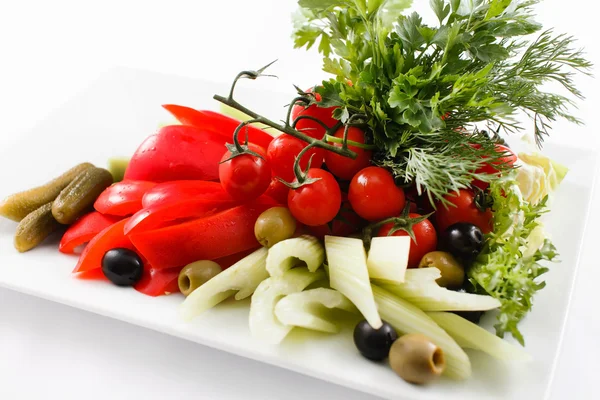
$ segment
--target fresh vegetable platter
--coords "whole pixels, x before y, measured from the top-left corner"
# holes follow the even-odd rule
[[[403,195],[403,204],[390,210],[361,204],[368,194],[353,191],[352,184],[345,186],[334,181],[340,188],[340,203],[347,198],[353,210],[359,214],[363,230],[336,234],[311,229],[306,226],[319,225],[330,217],[310,213],[307,217],[299,214],[308,207],[304,205],[295,210],[288,195],[288,202],[281,201],[289,210],[297,225],[305,228],[286,233],[281,228],[274,231],[284,235],[284,240],[273,246],[272,235],[265,239],[255,232],[259,215],[277,205],[275,196],[267,196],[260,189],[255,201],[246,201],[249,194],[235,195],[221,174],[223,150],[217,157],[212,151],[199,158],[189,157],[190,153],[201,152],[214,145],[224,147],[224,143],[203,142],[197,149],[191,138],[185,142],[193,148],[180,152],[175,149],[173,154],[184,159],[183,164],[195,166],[197,170],[174,170],[168,159],[162,166],[154,160],[149,165],[144,163],[144,143],[130,162],[123,183],[110,187],[109,183],[93,197],[97,214],[86,214],[69,227],[61,241],[61,249],[69,253],[80,238],[70,239],[69,233],[76,232],[77,224],[94,230],[106,227],[111,234],[97,236],[98,231],[85,237],[92,240],[77,263],[77,258],[68,258],[58,253],[52,243],[46,243],[24,255],[16,254],[11,245],[15,225],[4,221],[2,227],[0,282],[5,285],[104,314],[113,316],[220,348],[274,363],[386,397],[418,395],[422,397],[440,393],[448,395],[485,394],[502,398],[522,390],[529,390],[524,378],[528,376],[533,382],[548,381],[556,351],[576,264],[578,244],[583,234],[582,228],[591,193],[582,177],[582,171],[594,169],[594,156],[584,157],[581,152],[574,156],[563,148],[561,152],[550,143],[545,147],[543,162],[552,163],[554,178],[568,188],[557,192],[553,198],[552,213],[545,217],[545,231],[560,251],[561,264],[552,265],[552,271],[544,276],[549,288],[536,293],[534,311],[518,325],[518,332],[511,328],[504,329],[519,339],[522,333],[527,345],[523,351],[511,338],[505,343],[489,332],[479,339],[479,328],[455,314],[439,313],[443,311],[485,310],[498,307],[498,300],[489,296],[469,294],[444,289],[434,282],[439,276],[433,268],[405,268],[409,265],[415,267],[427,258],[427,251],[417,257],[410,253],[410,237],[386,236],[390,229],[405,228],[423,223],[423,216],[428,216],[434,229],[446,224],[442,234],[436,233],[432,240],[445,244],[432,244],[430,250],[450,250],[455,260],[448,263],[448,256],[442,260],[434,258],[426,262],[442,267],[447,264],[459,264],[463,271],[477,262],[471,260],[468,267],[463,248],[451,245],[452,235],[473,234],[473,225],[483,234],[488,234],[494,227],[487,227],[464,216],[455,221],[444,222],[441,213],[429,215],[433,210],[405,210],[406,198],[416,200],[406,185],[390,177],[392,187]],[[59,149],[53,156],[65,161],[72,161],[67,168],[41,171],[30,169],[9,183],[12,193],[29,187],[24,182],[43,182],[55,177],[81,160],[82,155],[99,167],[105,167],[107,159],[116,154],[132,154],[149,133],[156,130],[156,124],[170,118],[159,110],[151,111],[172,98],[174,103],[192,105],[198,109],[218,109],[216,103],[208,101],[215,94],[223,94],[227,100],[228,88],[154,76],[134,75],[121,72],[120,80],[125,75],[128,81],[139,82],[127,93],[138,100],[135,105],[123,102],[117,106],[105,107],[106,113],[115,110],[119,121],[129,118],[130,129],[137,137],[123,139],[122,127],[116,127],[112,124],[91,129],[90,137],[100,137],[105,144],[93,149],[84,149],[78,154]],[[397,371],[403,368],[396,365],[392,370],[388,364],[400,364],[410,358],[399,349],[389,362],[373,362],[361,357],[358,348],[371,358],[387,358],[389,348],[381,355],[373,355],[371,345],[361,345],[361,341],[368,340],[374,326],[378,326],[378,319],[382,319],[391,325],[389,337],[395,335],[409,339],[404,333],[419,332],[425,334],[423,342],[440,348],[445,359],[442,371],[455,378],[471,378],[463,382],[456,382],[451,379],[442,379],[425,387],[408,385],[394,374],[394,370],[406,379],[411,379]],[[183,297],[177,294],[168,296],[152,297],[143,296],[132,289],[116,288],[106,281],[106,277],[119,284],[132,284],[146,294],[157,295],[184,289],[185,285],[174,285],[182,267],[197,259],[189,259],[198,248],[204,248],[206,256],[200,259],[215,259],[220,268],[207,276],[217,275],[189,295],[181,307]],[[509,186],[498,188],[496,183],[510,175],[511,171],[500,171],[506,162],[494,163],[493,154],[489,166],[499,166],[498,171],[492,169],[491,190],[481,181],[483,195],[495,196],[496,204],[503,201],[516,207],[505,207],[508,212],[515,211],[530,215],[536,211],[521,209],[523,203],[515,201]],[[290,102],[289,96],[272,105],[274,97],[257,95],[259,80],[234,93],[241,104],[249,105],[249,98],[253,103],[250,108],[267,106],[277,110],[271,121],[281,117],[280,105]],[[167,147],[175,143],[174,137],[189,138],[190,132],[198,134],[187,125],[193,122],[183,120],[181,125],[162,127],[156,137],[145,140],[151,143],[146,149],[165,146],[160,140],[167,137]],[[115,82],[111,85],[97,85],[94,93],[87,96],[88,101],[78,102],[78,108],[85,107],[85,111],[72,121],[86,117],[99,107],[97,98],[111,87],[117,91],[124,89]],[[395,171],[387,164],[382,164],[385,168],[366,165],[367,170],[355,171],[346,175],[334,166],[336,162],[330,162],[327,169],[342,181],[371,172],[383,176],[382,183],[387,178],[386,171]],[[251,301],[228,301],[202,313],[200,312],[223,299],[207,300],[228,289],[241,289],[240,297],[252,297]],[[304,308],[307,301],[315,304],[321,302],[329,307],[345,310],[341,313],[312,315],[312,307]],[[141,271],[143,277],[125,273],[121,270],[102,266],[109,263],[112,256],[113,263],[131,266],[137,262],[142,268],[134,267],[133,271]],[[152,207],[172,195],[179,199],[175,207],[158,207],[160,218],[153,217]],[[48,148],[46,139],[41,137],[29,154],[40,159]],[[492,333],[498,312],[490,312],[484,316],[481,325]],[[495,360],[488,355],[468,350],[464,353],[461,347],[474,347],[513,361],[507,364]],[[304,260],[309,268],[299,266],[286,271],[295,264],[286,265],[285,258],[290,255]],[[78,271],[105,271],[101,274],[88,273],[85,280],[74,278],[70,273],[76,263]],[[62,137],[67,140],[77,134],[74,129],[62,123],[49,128],[63,127]],[[385,189],[375,197],[388,196],[384,204],[388,206],[400,195]],[[464,286],[464,275],[461,283],[452,283],[455,278],[444,273],[442,277],[451,283],[443,283],[453,289]],[[161,271],[170,272],[162,280],[144,267],[151,264]],[[198,240],[190,236],[190,230],[177,231],[184,224],[193,224],[192,232],[203,232]],[[297,328],[293,326],[303,326],[328,332],[340,330],[335,334],[319,334]],[[2,154],[8,161],[17,159],[16,150],[10,150]],[[348,129],[349,139],[353,141],[351,128],[369,132],[363,123]],[[471,226],[453,231],[451,226],[457,223],[471,222]],[[112,234],[119,236],[117,242],[108,241],[108,247],[99,246]],[[127,248],[134,253],[109,254],[115,248]],[[317,175],[321,179],[292,190],[300,191],[326,179]],[[570,215],[566,224],[572,224],[570,232],[565,232],[565,218],[567,207]],[[271,249],[261,249],[254,243],[257,239],[269,245]],[[166,228],[167,234],[159,236],[146,234]],[[256,131],[255,141],[265,140],[264,132]],[[566,178],[558,172],[565,166],[571,168]],[[141,200],[131,199],[130,193],[140,193],[144,194]],[[404,280],[387,275],[390,271],[404,275]],[[328,188],[318,201],[335,194]],[[298,168],[295,179],[300,181],[304,176],[302,169]],[[355,277],[349,280],[360,280],[362,285],[348,284],[350,275]],[[230,196],[206,195],[224,190]],[[252,236],[238,236],[241,229],[251,232]],[[549,317],[539,310],[553,310],[553,319]],[[154,87],[151,95],[137,88]],[[530,169],[536,171],[536,160],[530,160]],[[132,110],[134,115],[144,116],[131,123]],[[220,273],[224,263],[235,264]],[[463,328],[469,332],[467,339],[461,338]],[[126,237],[132,232],[130,244],[120,238]],[[183,322],[189,317],[201,314],[189,323]],[[181,201],[188,193],[194,193],[193,198]],[[58,201],[52,199],[51,216]],[[348,168],[348,161],[339,163],[340,168]],[[541,196],[553,191],[552,183]],[[228,256],[236,253],[245,253],[233,259]],[[387,246],[380,239],[393,239]],[[206,272],[212,268],[205,265],[200,270]],[[419,344],[409,344],[409,349],[418,348]],[[429,206],[435,207],[435,193]],[[359,322],[361,313],[368,322]],[[516,154],[520,153],[516,144],[512,147]],[[316,222],[307,220],[309,218],[323,218]],[[364,151],[374,151],[375,147],[366,147]],[[190,217],[190,212],[193,218],[181,221],[176,219]],[[571,265],[569,269],[560,268],[567,263]],[[503,178],[495,177],[496,172],[502,173]],[[192,286],[195,278],[188,274]],[[248,289],[249,281],[256,281],[250,285],[255,289]],[[149,283],[161,282],[157,288]],[[232,224],[239,229],[227,230]],[[450,219],[457,213],[450,213],[446,219]],[[143,240],[135,237],[135,229]],[[389,258],[390,248],[396,252]],[[209,230],[216,223],[218,230]],[[60,121],[65,116],[57,116],[56,121]],[[336,229],[335,225],[321,229]],[[244,75],[258,74],[255,70]],[[490,243],[491,236],[487,236],[486,243]],[[561,229],[557,229],[559,220],[562,224]],[[208,127],[215,125],[213,118]],[[256,155],[250,153],[239,158]],[[235,181],[233,174],[228,182]],[[96,182],[104,180],[87,178]],[[282,342],[274,347],[272,342]],[[311,98],[310,93],[301,96]],[[480,151],[475,142],[473,148]],[[419,211],[421,218],[413,214]],[[286,235],[297,239],[285,239]],[[323,204],[319,211],[328,207]],[[465,340],[475,341],[468,345]],[[243,139],[238,145],[243,148]],[[272,310],[267,315],[263,310]],[[169,111],[177,113],[171,106]],[[321,316],[318,322],[314,316]],[[111,203],[110,198],[118,198]],[[496,388],[492,394],[490,387]],[[293,176],[286,181],[295,180]],[[184,177],[187,183],[181,183]],[[405,223],[410,226],[398,226]],[[204,100],[196,98],[204,96]]]

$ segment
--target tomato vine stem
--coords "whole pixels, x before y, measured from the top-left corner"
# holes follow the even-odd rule
[[[308,143],[312,147],[318,147],[355,160],[357,153],[348,149],[347,139],[345,134],[341,147],[330,144],[324,138],[320,139],[313,138],[303,133],[295,128],[297,121],[303,119],[311,119],[327,128],[327,134],[332,133],[330,128],[326,126],[320,121],[307,116],[299,116],[291,125],[289,120],[291,115],[292,109],[296,103],[301,102],[305,104],[311,101],[304,96],[296,97],[289,107],[286,120],[281,123],[275,122],[249,109],[234,99],[234,93],[237,82],[241,79],[245,78],[254,80],[261,76],[266,76],[262,72],[273,63],[271,63],[255,71],[248,70],[238,73],[233,82],[228,96],[214,95],[214,99],[251,117],[251,121],[242,122],[236,131],[236,135],[241,128],[253,123],[261,123],[282,132]],[[240,145],[237,142],[236,148]],[[338,124],[334,128],[339,128]]]

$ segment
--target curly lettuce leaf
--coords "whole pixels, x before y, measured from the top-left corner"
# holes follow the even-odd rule
[[[494,215],[493,219],[494,231],[487,235],[486,243],[482,252],[468,273],[470,280],[474,285],[500,301],[501,305],[495,327],[498,336],[502,337],[508,332],[524,346],[524,339],[517,326],[532,307],[534,294],[546,284],[538,278],[549,270],[540,261],[553,261],[557,255],[556,249],[543,232],[539,219],[543,213],[547,212],[546,197],[534,205],[524,200],[514,172],[491,183],[490,190],[494,202],[493,209]]]

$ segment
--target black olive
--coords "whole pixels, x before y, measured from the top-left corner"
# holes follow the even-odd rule
[[[139,255],[129,249],[121,248],[115,248],[106,252],[102,260],[102,270],[105,276],[113,283],[118,286],[131,286],[138,282],[141,279],[143,271],[143,263]]]
[[[483,247],[484,243],[484,236],[481,230],[475,225],[468,223],[455,223],[447,228],[443,233],[441,239],[441,246],[444,250],[449,252],[456,257],[462,259],[469,261],[473,260],[479,254]]]
[[[381,361],[388,357],[391,346],[398,337],[397,333],[391,325],[384,321],[382,327],[378,329],[374,329],[365,319],[356,325],[353,336],[355,345],[359,351],[365,358],[376,361]]]

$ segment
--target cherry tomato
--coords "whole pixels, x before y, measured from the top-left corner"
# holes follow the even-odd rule
[[[273,178],[270,184],[265,193],[265,194],[273,199],[282,205],[287,205],[288,194],[289,192],[289,187],[288,187],[276,178]]]
[[[505,164],[509,166],[514,165],[517,160],[517,157],[511,149],[506,146],[500,144],[496,144],[495,149],[497,153],[505,153],[506,155],[497,161],[487,164],[485,164],[476,171],[476,173],[481,174],[497,175],[499,172],[495,166]],[[478,180],[473,180],[472,185],[484,190],[489,187],[489,183]],[[480,145],[473,145],[474,148],[480,148]]]
[[[349,180],[353,178],[355,174],[364,168],[369,166],[372,155],[372,151],[366,150],[355,146],[349,145],[349,149],[357,153],[357,157],[353,159],[334,153],[329,151],[325,152],[325,162],[329,170],[337,177],[344,180]],[[355,127],[349,127],[347,139],[359,143],[365,143],[365,135],[363,130]],[[341,127],[336,132],[334,136],[338,138],[343,138],[345,127]],[[341,147],[343,144],[335,143],[331,143],[337,147]]]
[[[445,231],[449,226],[458,223],[470,223],[477,226],[483,233],[489,233],[492,229],[492,213],[489,209],[482,211],[478,208],[475,202],[475,193],[471,190],[461,189],[458,194],[454,193],[449,194],[443,197],[451,203],[445,206],[439,202],[436,206],[435,218],[437,225],[437,229],[441,232]]]
[[[336,125],[339,122],[333,116],[333,112],[338,107],[319,107],[314,104],[307,107],[300,104],[293,105],[291,116],[293,121],[299,116],[309,116],[315,118],[323,123],[330,128]],[[300,119],[296,125],[296,129],[301,131],[307,135],[317,139],[322,139],[326,131],[322,125],[310,119]],[[315,96],[317,101],[321,101],[321,96],[317,93]],[[312,93],[314,89],[310,88],[307,92]]]
[[[293,167],[296,159],[299,154],[308,144],[301,140],[286,134],[282,134],[273,140],[269,145],[267,152],[267,159],[271,167],[272,171],[274,177],[279,177],[288,182],[292,182],[295,177]],[[307,168],[312,156],[312,161],[310,162],[311,168],[320,168],[323,163],[324,155],[325,151],[320,148],[312,148],[302,155],[300,162],[300,166],[303,171]]]
[[[271,170],[268,162],[266,158],[266,153],[263,148],[249,143],[249,149],[262,157],[262,158],[249,154],[243,154],[227,160],[232,154],[228,151],[224,154],[219,165],[219,177],[224,190],[235,199],[244,200],[248,201],[257,198],[267,190],[271,181]]]
[[[350,184],[348,196],[351,205],[355,212],[361,217],[369,221],[376,221],[399,215],[405,205],[405,200],[404,191],[400,188],[396,186],[392,174],[384,168],[371,166],[363,169],[355,175]]]
[[[342,236],[347,236],[360,230],[365,224],[364,220],[361,218],[353,211],[349,202],[343,200],[340,211],[333,221],[329,223],[321,225],[308,227],[311,234],[318,238],[323,239],[325,235]]]
[[[339,212],[341,205],[341,191],[339,185],[331,173],[320,169],[310,169],[307,174],[308,178],[319,179],[314,182],[289,191],[288,198],[288,206],[293,216],[300,222],[309,226],[316,226],[325,224],[333,220]]]
[[[437,235],[432,223],[426,219],[416,224],[412,227],[416,240],[411,241],[408,264],[410,268],[418,267],[419,264],[423,256],[428,253],[436,250],[437,244]],[[378,236],[387,236],[393,227],[393,223],[383,224],[378,233]],[[408,232],[399,229],[390,236],[408,236]],[[422,216],[419,214],[411,213],[409,215],[410,218],[417,218]]]

